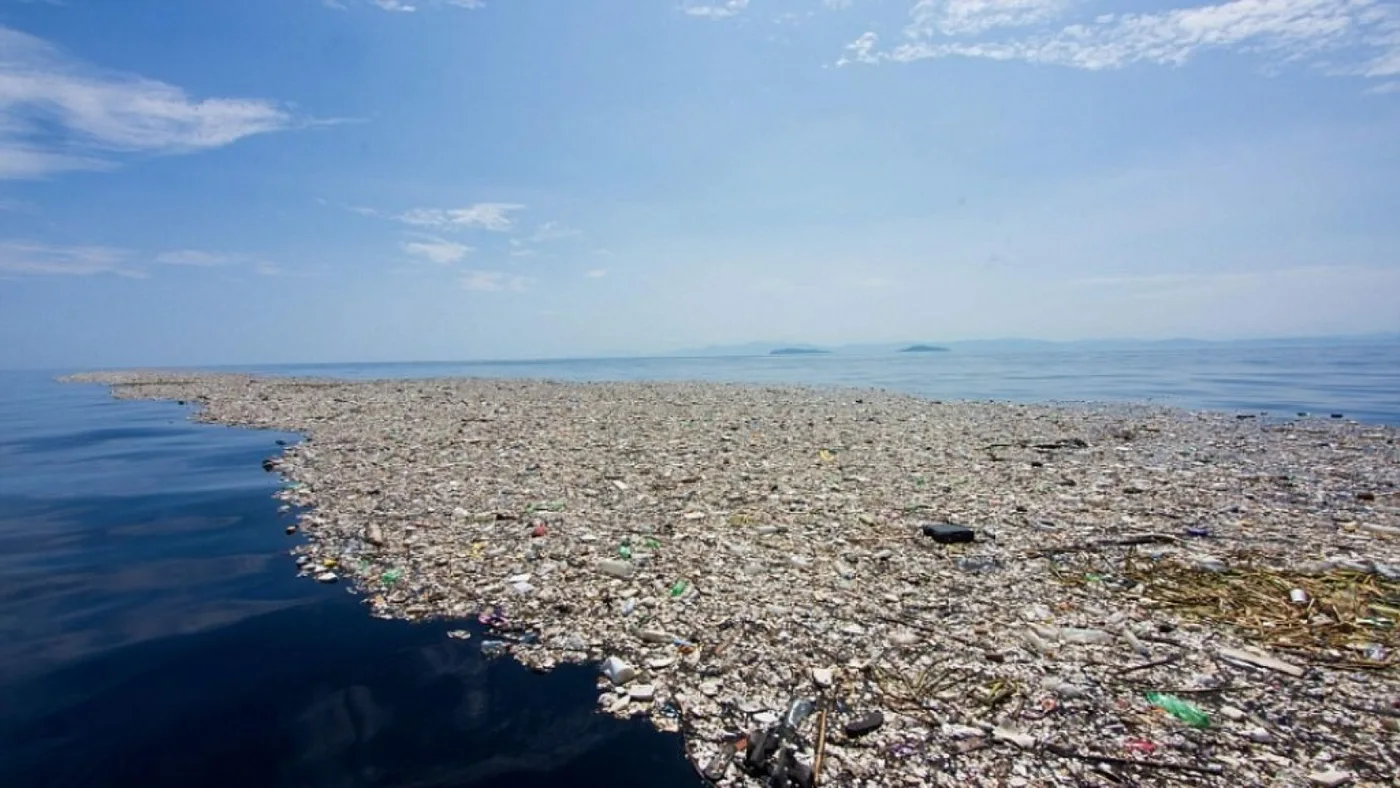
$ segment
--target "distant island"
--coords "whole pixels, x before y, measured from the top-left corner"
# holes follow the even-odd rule
[[[831,351],[821,349],[811,348],[788,347],[775,349],[770,351],[769,355],[805,355],[828,354]]]
[[[949,352],[949,348],[938,346],[922,344],[915,344],[903,348],[896,352],[905,353],[921,353],[944,352]]]

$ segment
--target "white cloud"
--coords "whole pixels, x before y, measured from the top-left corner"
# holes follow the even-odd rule
[[[446,265],[459,262],[470,252],[474,250],[470,247],[443,239],[431,239],[423,241],[406,242],[401,245],[403,250],[407,253],[441,265]]]
[[[715,4],[683,6],[681,10],[686,14],[691,16],[712,19],[721,19],[734,16],[742,12],[747,8],[749,0],[727,0],[726,2]]]
[[[246,262],[248,258],[238,255],[189,249],[162,252],[155,257],[156,262],[169,265],[197,267],[215,267],[229,265],[241,262]]]
[[[0,178],[34,178],[57,172],[111,167],[119,153],[177,154],[224,146],[248,136],[304,125],[276,103],[260,99],[223,98],[193,99],[176,86],[142,77],[98,70],[70,57],[39,38],[0,25]]]
[[[842,10],[850,8],[853,4],[854,0],[822,0],[822,5],[826,8],[832,10]]]
[[[582,231],[567,227],[556,221],[547,221],[539,226],[533,235],[529,238],[529,242],[538,243],[580,236]]]
[[[510,230],[513,226],[510,214],[516,211],[523,210],[525,206],[511,203],[478,203],[464,208],[450,209],[437,209],[419,208],[410,210],[395,218],[408,225],[451,229],[482,229],[501,232]]]
[[[446,6],[470,10],[477,10],[485,7],[486,3],[482,0],[422,0],[416,3],[403,0],[366,0],[366,3],[388,12],[407,13],[414,12],[428,6]],[[340,10],[346,9],[345,0],[323,0],[323,5]]]
[[[920,0],[910,11],[910,21],[904,32],[906,36],[913,38],[926,37],[936,32],[946,35],[958,35],[973,34],[999,27],[1025,26],[1044,22],[1055,17],[1069,5],[1070,0]]]
[[[598,268],[596,269],[592,269],[586,272],[585,277],[587,278],[596,279],[605,277],[608,273],[607,269]]]
[[[1381,95],[1395,93],[1400,93],[1400,81],[1389,81],[1374,86],[1364,91],[1369,94]]]
[[[511,275],[504,272],[481,270],[467,270],[459,281],[463,288],[470,291],[493,292],[511,291],[522,292],[528,289],[534,281],[527,277]]]
[[[145,272],[129,264],[131,253],[127,250],[98,246],[59,246],[19,241],[0,242],[0,276],[81,276],[108,274],[141,279],[146,276]]]
[[[300,274],[258,256],[249,254],[189,249],[163,251],[154,257],[154,261],[159,264],[195,268],[211,268],[235,266],[262,276],[291,276]]]
[[[911,21],[904,31],[909,40],[887,50],[877,50],[878,38],[868,31],[850,44],[838,64],[896,62],[959,56],[997,60],[1016,60],[1092,70],[1120,68],[1139,63],[1180,66],[1205,50],[1224,50],[1263,55],[1277,62],[1308,61],[1333,73],[1379,77],[1400,74],[1400,6],[1380,0],[1235,0],[1148,13],[1102,13],[1081,19],[1065,18],[1077,5],[1071,0],[920,0],[911,10]],[[985,35],[1013,27],[1014,35]]]
[[[883,57],[883,53],[877,52],[878,40],[878,34],[869,31],[862,34],[845,47],[847,54],[842,56],[837,62],[837,66],[843,66],[854,62],[870,64],[877,64]]]

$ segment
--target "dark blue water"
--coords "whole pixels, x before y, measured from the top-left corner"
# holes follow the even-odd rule
[[[537,676],[509,662],[482,660],[478,642],[447,639],[448,622],[413,625],[371,619],[347,591],[296,579],[271,477],[258,464],[293,436],[192,424],[188,409],[169,403],[114,401],[102,387],[55,384],[51,373],[0,373],[0,786],[698,786],[677,738],[594,713],[593,671],[580,667]],[[332,365],[264,368],[267,372],[351,377],[522,376],[568,379],[688,379],[876,386],[945,399],[1142,400],[1199,408],[1278,412],[1342,413],[1363,421],[1400,424],[1400,345],[1371,347],[1226,347],[1192,350],[574,361],[497,364]]]
[[[278,481],[258,464],[295,436],[190,424],[187,409],[174,404],[113,401],[102,387],[61,385],[38,373],[0,373],[0,786],[471,786],[695,786],[700,782],[684,759],[679,737],[661,735],[639,721],[619,721],[595,713],[594,672],[582,666],[537,676],[508,661],[482,660],[478,642],[448,639],[446,622],[415,625],[371,619],[346,590],[297,579],[273,493]]]

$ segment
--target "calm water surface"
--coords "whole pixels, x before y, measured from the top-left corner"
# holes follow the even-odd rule
[[[99,386],[61,386],[42,373],[0,373],[0,786],[240,786],[698,786],[700,782],[684,759],[679,738],[595,714],[594,671],[579,666],[539,677],[508,661],[481,659],[478,642],[448,639],[446,622],[412,625],[371,619],[345,589],[297,579],[273,493],[278,481],[258,466],[289,435],[191,424],[188,409],[170,403],[116,402]]]
[[[114,402],[100,386],[59,386],[51,373],[0,373],[0,786],[696,786],[677,738],[594,714],[593,673],[582,666],[538,677],[509,662],[482,660],[478,638],[463,642],[445,638],[448,622],[411,625],[370,619],[346,590],[296,579],[275,499],[276,478],[261,471],[259,461],[296,436],[192,424],[188,409],[172,403]],[[1188,407],[1295,414],[1340,412],[1363,421],[1400,425],[1400,345],[1369,347],[1214,348],[1197,350],[612,360],[509,363],[281,366],[258,371],[345,377],[518,376],[575,380],[676,379],[878,386],[932,397],[1036,401],[1145,400]]]
[[[448,376],[549,378],[563,380],[694,380],[878,387],[939,399],[986,399],[1024,401],[1147,401],[1190,408],[1263,411],[1292,416],[1299,411],[1317,413],[1344,412],[1349,418],[1400,425],[1400,342],[1368,346],[1324,345],[1285,346],[1222,345],[1196,349],[1053,350],[1049,351],[759,357],[621,359],[508,362],[278,366],[239,368],[268,373],[362,378]]]

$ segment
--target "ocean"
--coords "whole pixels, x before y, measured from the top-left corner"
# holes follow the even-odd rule
[[[699,786],[677,737],[595,713],[594,671],[579,665],[538,676],[510,662],[482,658],[479,637],[463,641],[445,637],[463,622],[402,623],[371,619],[347,589],[297,579],[284,529],[292,520],[271,496],[279,484],[259,463],[298,436],[191,423],[188,405],[113,400],[101,386],[58,384],[58,371],[0,372],[0,786],[492,786]],[[265,373],[357,378],[450,376],[547,378],[565,380],[710,380],[887,388],[932,398],[1032,401],[1135,401],[1297,418],[1300,413],[1400,426],[1400,344],[1330,346],[1317,344],[918,354],[572,360],[534,362],[322,365],[237,368]]]

